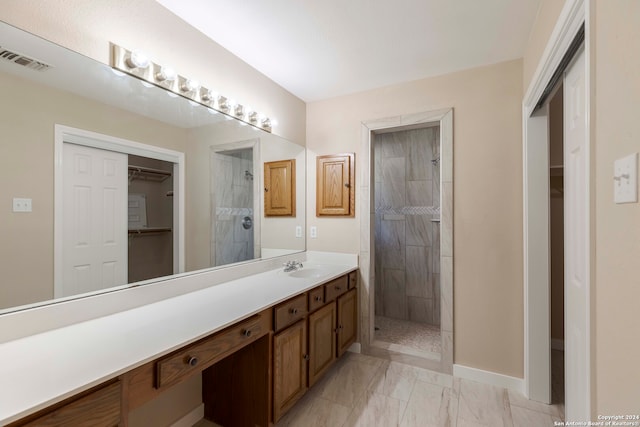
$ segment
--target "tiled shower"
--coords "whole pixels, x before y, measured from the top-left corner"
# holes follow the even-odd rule
[[[375,166],[375,315],[383,317],[440,326],[440,209],[439,126],[376,134],[374,144]]]
[[[217,266],[247,260],[254,258],[254,201],[253,150],[250,148],[220,152],[214,154],[212,168],[216,171],[214,180],[212,184],[214,209],[215,213],[212,226],[212,265]]]

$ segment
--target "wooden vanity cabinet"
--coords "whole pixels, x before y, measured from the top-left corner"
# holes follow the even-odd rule
[[[308,323],[309,325],[309,354],[308,383],[309,387],[316,383],[319,378],[331,367],[337,358],[336,347],[336,304],[330,303],[309,315]]]
[[[344,153],[332,155],[318,156],[316,162],[316,214],[318,217],[327,216],[338,216],[355,217],[355,153]]]
[[[339,357],[343,355],[352,343],[353,344],[357,338],[357,289],[352,289],[337,299],[337,356]]]
[[[103,426],[107,427],[120,426],[126,426],[127,422],[121,409],[122,401],[122,385],[120,381],[111,381],[105,385],[101,385],[72,397],[37,413],[10,424],[6,427],[26,426],[31,427],[86,427]]]
[[[307,331],[306,320],[303,319],[274,335],[273,346],[273,414],[274,422],[279,420],[284,413],[294,405],[307,390],[307,362],[308,358],[307,347]]]

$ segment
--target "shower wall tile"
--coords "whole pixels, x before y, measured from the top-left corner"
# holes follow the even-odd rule
[[[405,270],[385,268],[383,272],[384,276],[383,283],[383,293],[384,315],[388,317],[400,319],[407,319],[407,299],[405,291]]]
[[[425,246],[432,246],[432,228],[431,215],[406,215],[406,245]]]
[[[380,134],[380,145],[381,153],[383,158],[402,157],[406,157],[406,138],[403,134],[406,132],[395,132],[391,133]]]
[[[406,249],[405,244],[406,240],[405,235],[405,221],[383,221],[381,223],[381,236],[380,243],[384,249],[381,253],[381,260],[383,268],[396,268],[405,269],[405,255]]]
[[[418,129],[420,130],[408,131],[408,134],[406,166],[407,170],[407,179],[412,180],[426,180],[431,179],[432,171],[432,152],[431,141],[433,137],[433,132],[429,129]]]
[[[381,186],[382,188],[382,205],[398,208],[404,207],[406,204],[406,200],[405,196],[406,190],[405,171],[404,169],[405,161],[404,157],[400,157],[396,158],[387,158],[383,159],[382,166],[383,181]]]
[[[433,206],[432,197],[433,188],[431,180],[428,181],[406,181],[406,204],[409,206]]]
[[[412,297],[433,298],[433,292],[431,282],[431,275],[429,270],[430,260],[430,253],[429,249],[423,246],[406,246],[406,295]]]
[[[412,297],[407,297],[408,303],[408,314],[409,320],[422,323],[433,324],[433,300],[430,298],[426,298]]]

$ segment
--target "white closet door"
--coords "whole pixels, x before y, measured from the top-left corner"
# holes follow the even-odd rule
[[[590,323],[589,236],[589,165],[590,159],[587,135],[586,74],[584,50],[577,55],[575,60],[566,73],[564,79],[564,133],[565,237],[565,358],[565,420],[570,421],[583,421],[591,419],[590,406]]]
[[[62,282],[63,294],[58,296],[67,296],[111,287],[127,283],[128,260],[127,255],[127,236],[128,156],[124,154],[67,143],[63,143],[63,260],[62,265],[63,273]]]

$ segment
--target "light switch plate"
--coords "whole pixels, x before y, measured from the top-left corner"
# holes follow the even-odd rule
[[[627,203],[637,203],[637,175],[638,153],[634,153],[618,160],[614,161],[614,201],[616,204]]]
[[[28,198],[13,198],[13,212],[32,212],[32,199]]]

